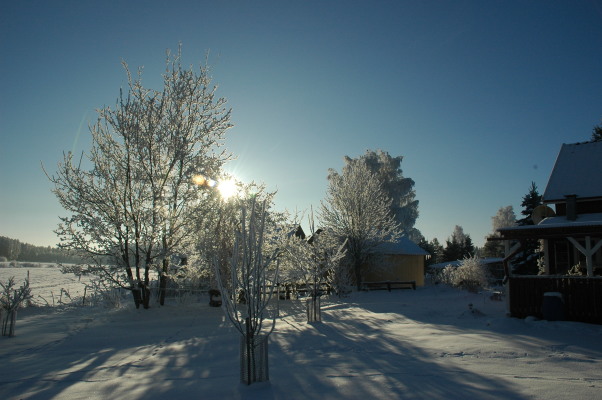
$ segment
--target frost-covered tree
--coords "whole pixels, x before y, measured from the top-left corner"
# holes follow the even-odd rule
[[[341,174],[331,169],[328,176],[329,184],[325,199],[321,203],[319,218],[324,228],[331,232],[342,241],[347,240],[346,249],[349,262],[354,272],[357,288],[361,288],[362,278],[362,267],[380,244],[397,241],[401,234],[399,227],[390,210],[391,199],[383,189],[381,182],[365,163],[353,162],[344,166]]]
[[[502,228],[511,227],[517,225],[516,218],[513,208],[513,206],[509,205],[510,206],[500,207],[495,216],[491,217],[492,223],[492,233],[488,236],[499,236],[498,229]],[[504,257],[504,244],[500,241],[487,241],[484,246],[484,257]]]
[[[308,290],[309,298],[307,304],[307,310],[308,322],[321,321],[320,304],[321,284],[339,273],[340,263],[345,253],[345,243],[341,244],[335,236],[328,230],[316,230],[312,211],[308,219],[310,231],[310,237],[306,239],[293,234],[287,234],[283,247],[282,255],[283,263],[287,264],[290,277],[295,281],[304,284]]]
[[[486,266],[481,261],[479,257],[475,256],[471,256],[462,260],[461,264],[457,269],[453,271],[452,280],[453,286],[459,287],[474,292],[478,291],[479,289],[487,287],[491,278],[490,274]]]
[[[134,79],[127,65],[123,63],[128,79],[127,95],[121,91],[114,108],[106,107],[98,110],[98,121],[90,127],[92,145],[88,152],[77,158],[71,153],[66,153],[56,172],[50,179],[54,185],[54,191],[64,209],[72,215],[62,218],[57,231],[63,247],[85,254],[86,262],[82,269],[132,291],[136,306],[149,307],[149,287],[151,271],[159,273],[162,302],[170,257],[175,254],[190,252],[195,220],[209,213],[207,198],[215,196],[215,190],[198,184],[199,178],[218,176],[222,165],[229,157],[221,147],[226,130],[231,127],[229,110],[224,99],[217,97],[207,66],[185,69],[180,63],[180,48],[175,56],[167,52],[166,69],[163,75],[163,88],[159,90],[145,88],[141,81],[141,71]]]
[[[275,193],[266,191],[265,186],[252,182],[247,184],[240,182],[236,182],[236,194],[228,199],[220,198],[212,202],[212,218],[198,218],[195,230],[196,238],[196,248],[199,256],[195,263],[185,267],[184,270],[189,270],[192,277],[202,274],[214,289],[218,287],[213,267],[215,260],[225,269],[222,273],[222,278],[228,287],[229,283],[227,270],[234,246],[234,238],[241,227],[240,225],[242,209],[250,209],[253,203],[265,203],[266,235],[276,235],[286,217],[284,213],[273,211],[273,202]],[[268,247],[273,245],[272,240],[266,243]],[[206,268],[207,264],[211,268]]]
[[[401,233],[415,242],[419,242],[422,235],[418,229],[414,227],[419,214],[418,209],[419,202],[416,198],[414,187],[415,183],[411,178],[404,177],[401,167],[403,156],[392,157],[389,153],[381,150],[367,150],[365,154],[357,158],[344,157],[346,165],[351,165],[359,163],[364,164],[372,174],[373,173],[381,184],[382,190],[391,198],[390,211],[399,226]]]
[[[10,278],[5,282],[0,281],[0,320],[2,336],[14,336],[16,321],[17,310],[32,298],[31,291],[29,284],[29,270],[22,286],[16,287],[14,276]]]
[[[497,232],[496,231],[501,228],[516,226],[516,216],[513,209],[513,206],[509,205],[509,206],[502,207],[497,211],[496,215],[492,217],[492,224],[493,232]]]
[[[223,275],[224,268],[220,264],[219,260],[215,260],[214,266],[220,292],[222,293],[222,307],[226,315],[234,326],[241,334],[241,381],[249,384],[256,382],[269,380],[267,350],[267,341],[275,326],[275,314],[272,319],[271,324],[265,325],[264,322],[267,318],[267,308],[273,293],[268,288],[276,283],[278,278],[278,270],[277,259],[280,252],[278,247],[269,253],[265,254],[266,243],[265,239],[266,217],[265,202],[261,204],[251,201],[250,208],[243,207],[241,211],[240,227],[235,236],[233,250],[229,262],[229,284]]]

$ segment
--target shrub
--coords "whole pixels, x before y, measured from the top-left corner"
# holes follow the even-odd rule
[[[443,284],[447,285],[452,286],[454,281],[453,278],[457,267],[449,265],[441,269],[435,270],[432,274],[432,279],[433,283],[438,284]]]
[[[474,292],[478,291],[479,289],[487,287],[489,283],[490,277],[488,269],[483,265],[478,257],[475,256],[468,258],[463,260],[461,265],[453,272],[453,277],[452,282],[453,286],[468,290]]]

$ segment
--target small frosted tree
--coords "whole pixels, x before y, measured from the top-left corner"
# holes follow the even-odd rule
[[[321,284],[332,274],[336,273],[341,261],[345,254],[346,241],[342,244],[328,231],[320,230],[316,231],[312,212],[309,218],[311,236],[306,240],[295,235],[288,235],[283,252],[283,257],[289,265],[289,269],[292,278],[303,283],[307,288],[310,297],[307,302],[307,314],[308,322],[316,322],[321,321],[320,299],[321,291]]]
[[[235,237],[232,255],[229,261],[230,273],[229,285],[226,284],[219,261],[215,260],[214,267],[219,289],[222,295],[222,308],[231,322],[241,335],[241,381],[247,384],[269,380],[268,357],[267,345],[269,336],[273,331],[275,324],[275,314],[272,318],[271,324],[263,324],[267,317],[267,308],[274,292],[268,288],[277,282],[278,272],[278,259],[279,250],[275,249],[270,255],[264,256],[264,244],[266,215],[265,202],[260,205],[252,200],[249,208],[243,206],[241,214],[240,227]]]
[[[464,259],[459,267],[453,272],[452,279],[453,285],[471,291],[476,292],[481,288],[485,288],[489,286],[490,275],[488,269],[480,260],[478,256],[472,256]]]
[[[0,282],[0,315],[2,335],[12,337],[14,333],[16,321],[17,311],[26,301],[32,298],[31,291],[29,284],[29,271],[23,284],[18,289],[16,286],[14,277],[9,278],[7,282]]]
[[[241,212],[243,208],[249,209],[251,200],[257,203],[265,202],[266,216],[266,230],[271,233],[282,217],[279,213],[271,210],[275,193],[268,192],[263,184],[236,182],[236,194],[228,198],[215,198],[211,205],[212,210],[210,218],[204,217],[198,218],[196,226],[194,230],[196,234],[196,248],[200,258],[200,263],[209,265],[207,277],[212,288],[217,289],[216,276],[212,267],[216,260],[222,269],[221,274],[225,286],[229,288],[229,265],[233,249],[236,233],[240,228]]]

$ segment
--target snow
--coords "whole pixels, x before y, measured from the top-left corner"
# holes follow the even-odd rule
[[[430,255],[430,253],[423,249],[408,238],[402,235],[397,241],[393,242],[387,242],[383,243],[378,246],[378,250],[384,254],[416,255]]]
[[[202,296],[198,302],[181,304],[172,299],[164,307],[154,306],[149,310],[135,309],[130,301],[117,310],[94,307],[33,307],[19,311],[15,338],[0,337],[0,399],[178,399],[182,398],[225,399],[541,399],[598,398],[602,390],[602,326],[575,322],[522,320],[506,317],[504,301],[493,301],[488,292],[475,294],[439,285],[428,285],[419,289],[352,293],[348,298],[323,298],[322,323],[307,323],[302,300],[280,301],[281,313],[269,342],[270,382],[246,386],[239,383],[239,335],[226,319],[221,309],[208,307],[208,297]]]
[[[576,216],[576,220],[572,221],[567,219],[566,216],[560,216],[548,217],[542,220],[537,226],[548,227],[556,227],[579,226],[597,226],[602,225],[602,213],[590,213],[588,214],[580,214]]]
[[[28,266],[10,267],[8,262],[0,262],[0,280],[5,281],[14,276],[16,287],[22,285],[28,274],[33,296],[33,302],[40,305],[57,305],[62,302],[68,302],[70,297],[83,297],[86,284],[90,282],[88,277],[79,278],[72,274],[63,274],[55,264],[41,263],[24,263]]]
[[[507,227],[498,229],[499,232],[515,231],[540,230],[544,230],[554,228],[581,227],[597,227],[602,225],[602,213],[592,213],[588,214],[579,214],[576,220],[572,221],[567,219],[566,216],[560,216],[548,217],[544,219],[537,225],[528,225]]]

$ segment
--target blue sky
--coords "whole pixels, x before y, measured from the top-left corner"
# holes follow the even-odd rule
[[[443,243],[457,224],[480,246],[491,229],[491,218],[501,206],[513,205],[516,213],[533,180],[542,194],[561,144],[589,140],[593,126],[602,123],[602,1],[399,1],[130,1],[126,2],[56,1],[3,2],[0,11],[0,235],[39,245],[57,244],[52,231],[63,213],[40,166],[52,173],[65,150],[85,151],[90,143],[87,123],[95,120],[95,108],[114,104],[126,78],[120,62],[123,58],[133,69],[144,65],[143,83],[159,89],[166,49],[183,45],[183,63],[199,65],[208,51],[215,82],[233,110],[233,127],[225,145],[238,158],[226,167],[242,179],[262,182],[277,192],[277,208],[301,211],[318,207],[326,192],[328,168],[341,169],[344,156],[357,157],[372,148],[403,156],[403,174],[415,180],[420,215],[416,225],[427,239],[437,238]]]

